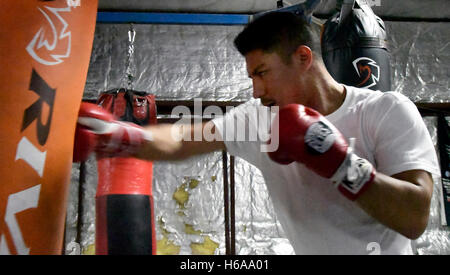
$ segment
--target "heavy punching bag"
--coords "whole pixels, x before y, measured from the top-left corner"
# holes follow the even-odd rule
[[[390,66],[390,55],[388,51],[386,40],[386,31],[384,23],[379,17],[374,14],[369,4],[364,0],[342,0],[338,2],[338,11],[326,21],[323,27],[322,38],[322,54],[324,62],[328,70],[335,80],[344,84],[357,87],[383,91],[387,91],[391,90]]]
[[[0,84],[2,88],[0,95],[0,235],[0,254],[61,254],[63,249],[64,230],[68,189],[70,181],[75,126],[88,71],[97,14],[97,0],[84,1],[68,0],[41,1],[35,0],[20,1],[12,0],[2,0],[0,19]]]
[[[156,248],[152,188],[152,162],[129,157],[105,157],[97,156],[98,182],[96,197],[96,254],[101,255],[107,254],[112,255],[122,254],[129,255],[156,255]],[[154,95],[125,89],[106,91],[100,95],[97,104],[114,114],[119,120],[131,122],[143,126],[156,123],[156,108]]]

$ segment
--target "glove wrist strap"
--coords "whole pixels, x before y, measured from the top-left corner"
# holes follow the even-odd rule
[[[341,193],[349,199],[353,201],[357,199],[367,188],[373,181],[375,176],[375,170],[373,166],[370,162],[363,158],[358,157],[357,155],[353,153],[350,147],[346,157],[346,158],[342,164],[336,172],[331,179],[335,182],[338,189]]]

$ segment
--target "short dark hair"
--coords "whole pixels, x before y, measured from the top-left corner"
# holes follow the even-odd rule
[[[282,59],[289,64],[291,56],[300,45],[308,46],[318,57],[321,57],[321,52],[320,39],[318,33],[311,24],[301,17],[289,12],[273,12],[262,15],[248,24],[240,34],[234,39],[234,44],[238,51],[244,56],[251,51],[259,49],[266,53],[271,53],[275,52],[279,54]]]

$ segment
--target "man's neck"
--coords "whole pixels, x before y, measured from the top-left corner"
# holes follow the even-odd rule
[[[312,108],[316,110],[320,113],[325,116],[330,114],[336,111],[343,103],[345,99],[346,95],[346,91],[345,86],[335,81],[329,74],[329,73],[322,70],[317,73],[311,83],[311,96],[309,101],[307,105]]]

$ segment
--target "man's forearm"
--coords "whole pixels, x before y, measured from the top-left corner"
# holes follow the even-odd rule
[[[411,239],[417,239],[424,231],[427,225],[433,185],[431,177],[427,172],[419,170],[410,170],[390,177],[381,173],[377,173],[373,183],[356,201],[359,206],[367,213],[384,225],[394,230]]]
[[[206,124],[205,123],[196,127],[193,125],[169,124],[162,124],[160,125],[147,127],[145,130],[150,131],[153,138],[152,141],[146,142],[140,149],[135,156],[142,159],[157,161],[157,160],[168,161],[182,160],[198,154],[202,154],[225,149],[225,144],[221,141],[206,141],[202,139],[198,141],[194,140],[193,136],[200,136],[194,132],[197,131],[201,131]]]

